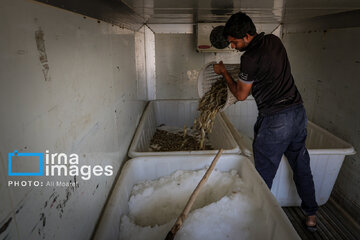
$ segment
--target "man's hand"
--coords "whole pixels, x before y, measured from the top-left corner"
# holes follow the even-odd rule
[[[246,99],[250,93],[251,88],[252,86],[252,82],[250,83],[245,83],[241,81],[239,81],[235,82],[232,77],[228,72],[225,67],[225,66],[221,60],[218,64],[214,64],[213,68],[215,73],[223,75],[224,79],[226,82],[230,90],[237,99],[241,101]]]
[[[213,67],[214,68],[214,72],[220,75],[223,75],[226,71],[225,65],[224,65],[222,61],[221,60],[218,64],[214,64]]]

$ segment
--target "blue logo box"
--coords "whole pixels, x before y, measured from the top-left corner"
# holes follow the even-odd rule
[[[18,153],[17,149],[16,151],[15,149],[14,153],[8,153],[8,175],[11,176],[43,176],[43,153]],[[12,172],[12,157],[15,157],[13,156],[25,157],[32,156],[39,157],[40,161],[40,171],[38,172]]]

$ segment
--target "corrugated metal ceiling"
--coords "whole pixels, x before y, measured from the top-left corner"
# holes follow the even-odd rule
[[[170,0],[78,0],[38,0],[38,1],[102,20],[114,24],[132,29],[138,29],[142,24],[147,23],[152,24],[156,23],[193,24],[200,22],[225,22],[231,14],[241,11],[246,12],[257,23],[292,23],[304,21],[314,17],[356,10],[360,9],[360,0],[256,0],[184,0],[180,1]]]
[[[239,11],[243,11],[252,17],[255,22],[262,23],[280,22],[285,23],[301,21],[312,17],[360,9],[360,1],[358,0],[266,0],[184,0],[180,1],[158,0],[146,0],[142,1],[136,0],[124,0],[122,1],[144,18],[149,23],[190,23],[203,22],[226,21],[230,15]]]

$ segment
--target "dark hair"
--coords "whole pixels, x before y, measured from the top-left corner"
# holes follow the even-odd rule
[[[224,37],[226,38],[229,36],[240,39],[246,36],[247,33],[251,35],[255,35],[256,33],[256,28],[251,18],[244,13],[240,12],[237,13],[232,15],[228,21],[226,23],[223,33]]]

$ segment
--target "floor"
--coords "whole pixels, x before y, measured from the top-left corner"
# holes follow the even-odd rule
[[[353,240],[360,240],[360,224],[353,221],[346,213],[342,211],[339,207],[334,201],[330,199],[326,204],[320,207],[317,213],[317,221],[318,229],[314,234],[305,229],[303,223],[304,225],[305,216],[303,212],[300,207],[283,207],[283,209],[296,230],[300,237],[304,240],[320,239]]]

